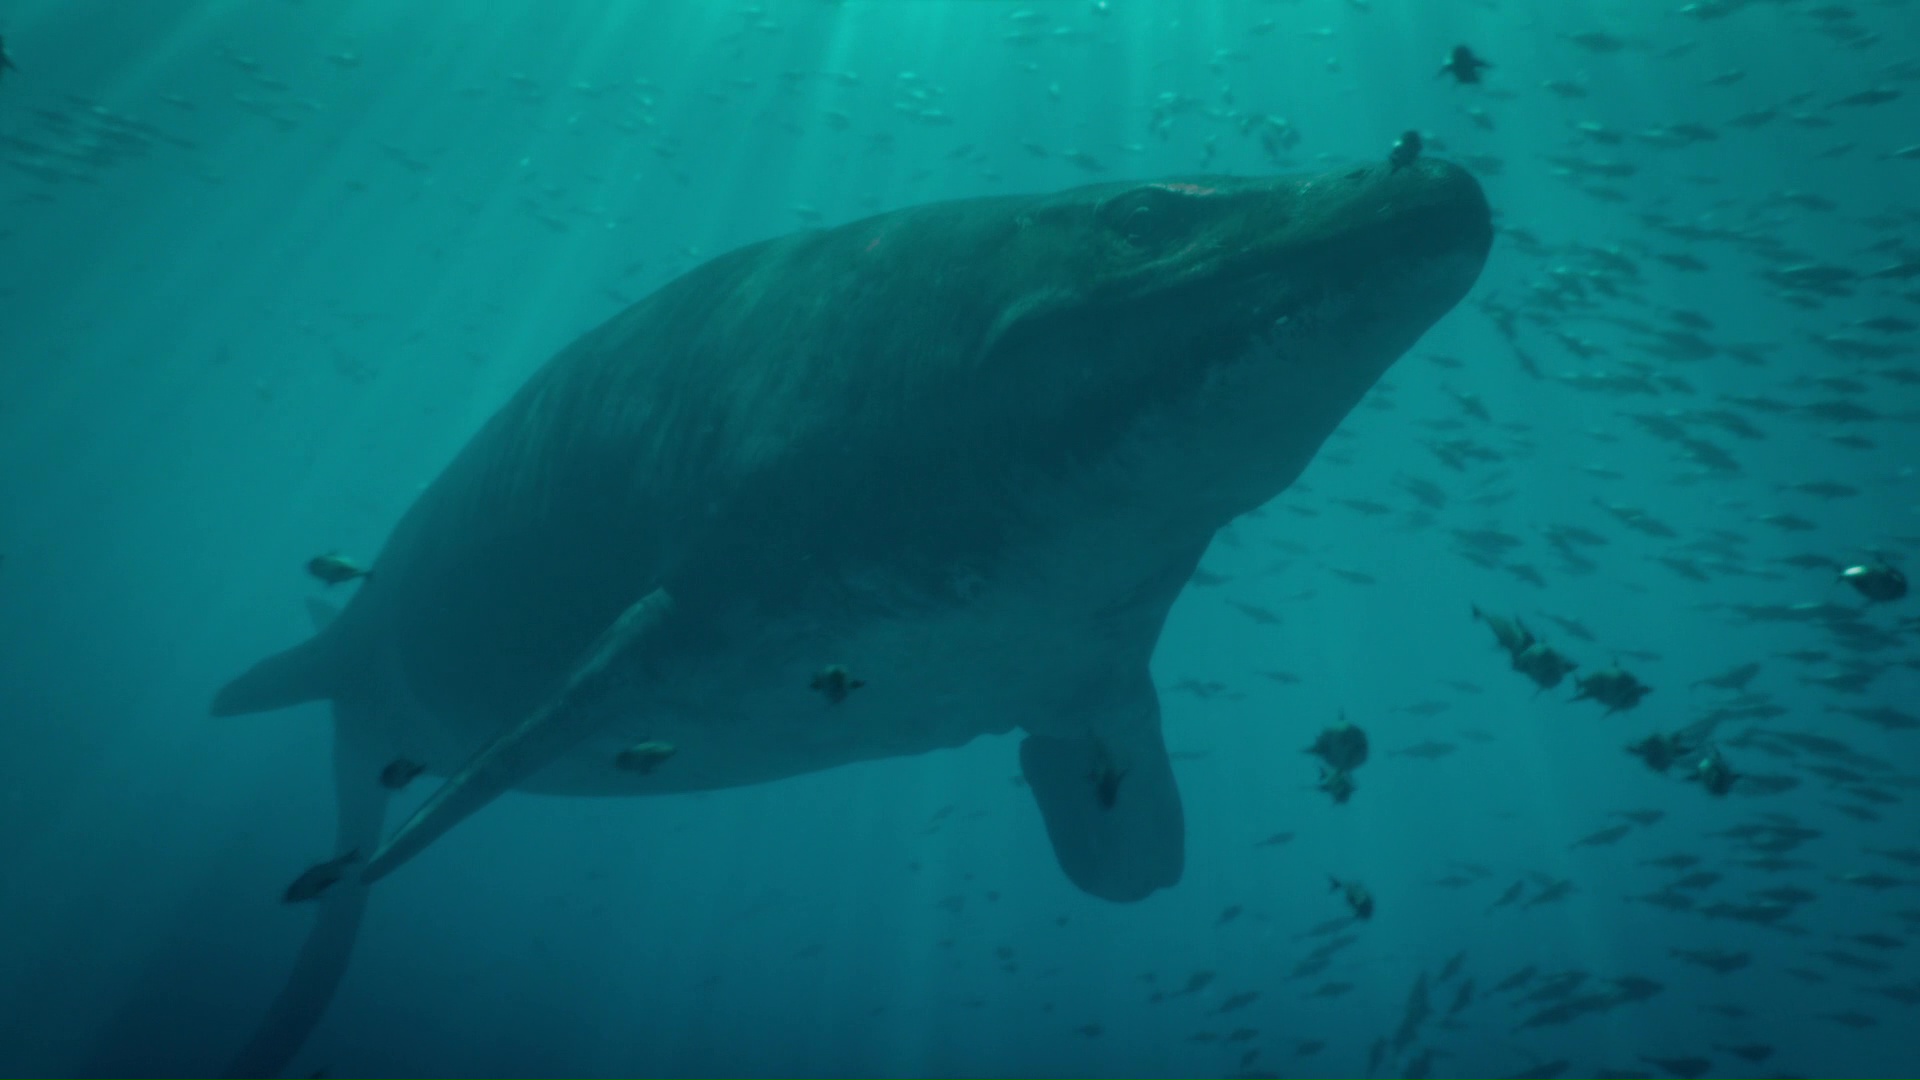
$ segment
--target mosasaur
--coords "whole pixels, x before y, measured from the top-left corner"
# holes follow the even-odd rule
[[[1177,882],[1183,870],[1184,820],[1147,666],[1167,612],[1219,528],[1286,489],[1370,385],[1472,287],[1491,245],[1490,211],[1479,185],[1459,167],[1424,159],[1292,178],[1192,177],[930,204],[747,246],[693,269],[594,329],[549,361],[488,422],[402,518],[346,608],[307,642],[262,661],[218,692],[212,710],[223,717],[327,700],[334,710],[340,855],[361,854],[326,895],[294,976],[234,1069],[270,1073],[292,1054],[337,985],[371,885],[503,792],[645,796],[763,782],[867,759],[919,753],[1020,730],[1020,765],[1065,875],[1095,897],[1132,902]],[[383,839],[383,767],[402,758],[445,780],[412,817]],[[645,768],[622,767],[622,753],[639,744],[672,749]],[[824,696],[816,684],[830,667],[859,688]]]

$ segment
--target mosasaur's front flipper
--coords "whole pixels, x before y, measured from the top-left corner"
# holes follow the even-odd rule
[[[478,752],[460,771],[448,779],[370,859],[360,877],[368,885],[387,875],[461,821],[576,745],[604,717],[595,706],[651,641],[673,607],[664,589],[657,589],[625,610],[598,638],[558,692],[519,723]]]
[[[1082,890],[1110,901],[1131,902],[1178,883],[1184,866],[1184,815],[1176,783],[1161,735],[1158,697],[1145,673],[1087,707],[1113,711],[1090,722],[1088,737],[1028,736],[1019,748],[1022,773],[1035,797],[1062,870]]]

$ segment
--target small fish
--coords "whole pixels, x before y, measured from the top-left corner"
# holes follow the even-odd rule
[[[1861,490],[1848,484],[1831,481],[1804,481],[1777,485],[1778,490],[1788,490],[1829,500],[1857,496]]]
[[[819,670],[813,677],[810,684],[810,688],[820,693],[832,704],[838,704],[846,700],[852,692],[867,685],[864,681],[852,676],[845,667],[838,665],[829,665]]]
[[[1751,962],[1751,955],[1743,950],[1738,952],[1716,949],[1691,949],[1669,948],[1669,954],[1684,961],[1720,974],[1726,974],[1747,967]]]
[[[1236,600],[1229,600],[1228,603],[1242,612],[1255,622],[1262,625],[1279,625],[1282,621],[1281,617],[1270,609],[1257,605]]]
[[[1111,810],[1116,804],[1118,790],[1125,776],[1125,771],[1103,757],[1095,765],[1089,776],[1094,788],[1096,799],[1103,810]]]
[[[1454,1000],[1447,1010],[1446,1016],[1450,1018],[1465,1010],[1474,1001],[1476,985],[1472,978],[1468,978],[1461,984]]]
[[[1742,691],[1762,669],[1760,663],[1748,663],[1727,670],[1715,675],[1697,680],[1691,685],[1695,687],[1705,686],[1736,691]]]
[[[1492,988],[1492,993],[1499,993],[1521,988],[1533,980],[1539,971],[1535,966],[1529,965],[1512,973],[1503,979]]]
[[[1857,325],[1880,333],[1891,334],[1908,333],[1920,328],[1920,325],[1896,316],[1881,316],[1858,321]]]
[[[1364,730],[1348,721],[1342,710],[1336,724],[1324,729],[1304,752],[1321,758],[1328,768],[1349,773],[1365,764],[1369,756],[1370,742]]]
[[[315,865],[302,873],[286,890],[283,897],[285,903],[299,903],[319,898],[325,892],[344,877],[348,867],[360,860],[358,850]]]
[[[1624,526],[1654,537],[1664,539],[1678,538],[1679,534],[1674,528],[1638,508],[1621,504],[1608,504],[1595,499],[1596,504],[1620,521]]]
[[[1886,88],[1874,88],[1842,97],[1830,103],[1829,108],[1875,106],[1896,100],[1902,96],[1902,92],[1896,89]]]
[[[1336,804],[1346,804],[1357,789],[1351,771],[1343,769],[1331,769],[1323,766],[1316,787],[1320,790],[1328,793]]]
[[[1391,148],[1388,158],[1390,171],[1397,171],[1414,163],[1423,153],[1423,139],[1419,132],[1414,130],[1406,130]]]
[[[1480,73],[1492,67],[1491,63],[1476,55],[1469,45],[1462,44],[1454,46],[1439,69],[1438,75],[1450,75],[1459,84],[1475,84],[1481,81]]]
[[[1497,644],[1511,656],[1516,658],[1535,643],[1535,637],[1518,618],[1511,618],[1488,614],[1472,604],[1471,613],[1474,620],[1486,622],[1495,635]]]
[[[1555,649],[1541,642],[1536,642],[1512,657],[1511,666],[1535,682],[1539,692],[1557,687],[1563,679],[1577,668],[1578,664]]]
[[[1330,876],[1331,891],[1344,892],[1344,898],[1356,919],[1369,920],[1374,912],[1374,900],[1370,891],[1362,884],[1356,881],[1343,882]]]
[[[1633,827],[1629,824],[1620,824],[1603,829],[1582,838],[1574,843],[1572,847],[1608,846],[1617,842],[1628,834]]]
[[[1692,897],[1668,887],[1653,893],[1633,898],[1645,903],[1677,911],[1691,910],[1696,906],[1696,902]]]
[[[1701,1057],[1661,1058],[1642,1055],[1642,1059],[1683,1080],[1698,1080],[1713,1068],[1711,1060]]]
[[[1878,891],[1904,886],[1910,883],[1892,876],[1876,872],[1851,872],[1835,876],[1833,880],[1846,884]]]
[[[1701,783],[1710,795],[1717,797],[1726,795],[1741,778],[1741,774],[1735,772],[1725,760],[1717,747],[1712,747],[1696,762],[1690,773],[1683,779]]]
[[[1556,1059],[1509,1075],[1509,1080],[1556,1080],[1565,1075],[1572,1065],[1568,1059]]]
[[[1237,1011],[1251,1004],[1262,995],[1257,991],[1245,991],[1235,993],[1226,998],[1214,1012],[1217,1015]]]
[[[1750,1044],[1734,1045],[1716,1044],[1716,1048],[1727,1052],[1747,1062],[1757,1064],[1764,1062],[1775,1053],[1774,1047],[1764,1044],[1752,1043]]]
[[[1332,502],[1369,517],[1390,514],[1393,508],[1373,500],[1360,498],[1333,498]]]
[[[1594,642],[1598,640],[1594,632],[1578,619],[1570,618],[1565,618],[1542,612],[1543,616],[1577,639],[1588,642]]]
[[[656,740],[647,740],[621,751],[616,758],[616,765],[620,768],[645,775],[650,773],[677,753],[677,748],[673,743]]]
[[[1863,850],[1909,867],[1920,868],[1920,848],[1910,847],[1891,849],[1885,849],[1869,847]]]
[[[1634,708],[1651,689],[1634,676],[1615,665],[1607,669],[1576,679],[1577,692],[1574,701],[1591,699],[1606,707],[1606,715]]]
[[[1568,40],[1581,47],[1595,53],[1614,53],[1626,48],[1629,43],[1626,39],[1604,31],[1586,31],[1565,36]]]
[[[386,765],[381,771],[379,779],[382,786],[390,790],[401,790],[426,770],[424,765],[405,758],[398,758]]]
[[[1898,600],[1904,597],[1908,591],[1907,579],[1902,571],[1884,562],[1877,561],[1847,567],[1840,572],[1840,579],[1852,587],[1871,603],[1883,603]]]
[[[309,574],[329,587],[362,578],[371,578],[372,572],[346,556],[335,553],[328,553],[311,558],[305,565]]]
[[[1216,976],[1215,972],[1208,970],[1198,970],[1190,975],[1183,989],[1175,992],[1176,995],[1196,993],[1212,983]]]
[[[1543,887],[1522,906],[1527,909],[1543,906],[1563,900],[1575,890],[1571,879],[1544,879],[1542,883]]]

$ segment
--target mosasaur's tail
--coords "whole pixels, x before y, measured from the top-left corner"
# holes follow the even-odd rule
[[[367,904],[368,890],[353,879],[340,882],[323,898],[288,979],[247,1042],[224,1073],[230,1077],[269,1077],[283,1072],[325,1012],[347,968]],[[276,709],[339,696],[348,670],[335,637],[329,631],[336,611],[323,601],[310,600],[308,606],[318,633],[311,640],[261,661],[217,692],[211,709],[214,716],[229,716]],[[335,701],[334,778],[338,816],[334,852],[371,851],[380,844],[389,792],[378,782],[381,765],[386,758],[384,732],[373,709],[351,699]]]

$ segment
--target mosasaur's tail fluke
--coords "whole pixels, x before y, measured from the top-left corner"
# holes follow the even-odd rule
[[[334,886],[321,900],[314,921],[286,983],[244,1047],[225,1070],[228,1077],[267,1077],[281,1074],[326,1011],[347,968],[367,904],[368,890],[350,877]],[[379,843],[389,793],[378,780],[383,751],[377,723],[348,702],[335,705],[335,788],[339,807],[335,851],[372,850]]]
[[[368,891],[351,880],[339,883],[323,898],[288,979],[243,1048],[225,1069],[227,1077],[268,1077],[282,1074],[326,1011],[346,971],[367,905]],[[336,852],[371,849],[379,844],[389,793],[378,781],[381,764],[389,755],[377,713],[350,699],[334,703],[334,778],[337,806]],[[327,633],[338,611],[325,601],[309,600],[308,609],[317,633],[310,641],[262,661],[218,692],[212,710],[217,717],[265,711],[335,696],[341,664],[334,638]]]

